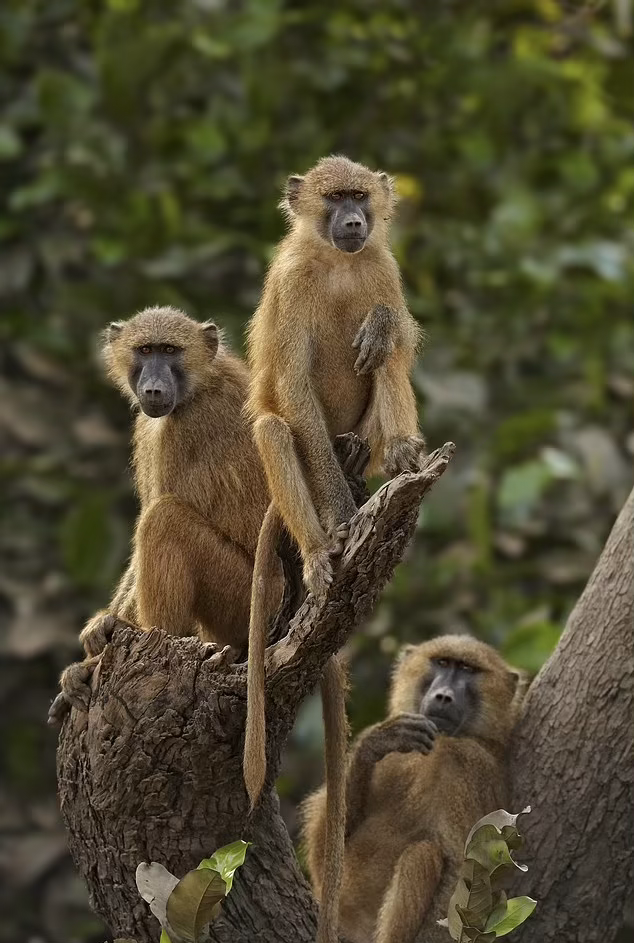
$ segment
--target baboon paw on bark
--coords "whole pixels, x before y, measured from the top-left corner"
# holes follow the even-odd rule
[[[60,685],[61,689],[49,708],[47,723],[52,726],[60,726],[70,709],[74,707],[85,712],[89,709],[92,692],[91,684],[95,670],[101,662],[102,655],[98,654],[81,662],[73,663],[65,669],[60,678]]]
[[[204,659],[216,667],[224,666],[225,667],[230,667],[237,661],[240,655],[239,650],[229,645],[225,645],[222,649],[216,642],[207,641],[203,642],[204,652]]]

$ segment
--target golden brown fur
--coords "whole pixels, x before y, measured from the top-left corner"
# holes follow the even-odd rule
[[[383,469],[390,474],[418,467],[425,445],[419,432],[415,399],[409,378],[420,333],[406,306],[397,264],[388,245],[388,226],[395,200],[390,178],[340,156],[324,158],[302,178],[290,177],[283,206],[292,229],[278,247],[266,278],[261,301],[249,327],[249,360],[252,372],[248,408],[254,422],[254,435],[265,469],[274,507],[300,548],[307,589],[321,596],[332,579],[332,556],[341,551],[349,522],[356,508],[331,444],[337,435],[353,432],[370,441],[370,473]],[[252,802],[256,802],[265,778],[264,679],[263,642],[269,615],[253,601],[250,634],[249,699],[244,768],[246,785]],[[374,225],[361,252],[343,253],[324,237],[325,197],[334,191],[362,191],[369,199]],[[337,764],[331,759],[328,776],[329,814],[327,912],[322,914],[318,940],[334,940],[340,860],[343,847],[343,754]],[[345,746],[346,714],[325,704],[326,738]],[[343,691],[335,693],[339,669],[333,661],[327,666],[321,693],[343,706]],[[370,353],[365,367],[360,367],[359,352],[365,345]],[[253,591],[268,575],[257,570]],[[261,555],[262,561],[271,560],[270,548]]]
[[[350,754],[346,791],[347,816],[345,858],[340,910],[339,932],[353,943],[411,943],[416,939],[426,943],[445,943],[447,931],[436,926],[436,920],[445,917],[469,830],[479,818],[507,803],[506,746],[519,715],[524,689],[515,673],[491,647],[469,637],[446,636],[406,649],[394,669],[388,719],[361,734]],[[401,752],[377,751],[370,746],[379,737],[395,737],[395,721],[402,716],[419,713],[421,683],[430,669],[430,659],[457,659],[480,669],[476,676],[479,694],[479,708],[458,736],[438,734],[428,754],[393,743]],[[317,898],[321,897],[324,878],[326,799],[323,787],[306,801],[304,808],[304,839],[309,870]]]
[[[332,450],[332,438],[351,431],[369,440],[371,451],[369,474],[384,468],[389,474],[403,470],[403,450],[413,437],[420,452],[417,409],[409,377],[420,333],[406,306],[397,265],[387,242],[387,224],[395,206],[391,180],[343,157],[324,158],[304,178],[293,204],[284,201],[293,228],[279,246],[267,275],[261,301],[249,327],[249,358],[252,374],[248,405],[255,422],[254,431],[273,497],[285,523],[301,549],[308,589],[322,589],[321,576],[331,544],[331,534],[352,512],[348,490]],[[363,250],[352,255],[339,251],[319,236],[318,227],[323,211],[322,195],[336,188],[368,191],[377,220]],[[377,305],[385,305],[393,315],[384,362],[372,373],[357,374],[354,368],[358,350],[352,346],[362,325]]]
[[[248,423],[242,417],[248,381],[247,367],[220,343],[214,356],[203,336],[202,326],[173,308],[150,308],[128,321],[103,350],[110,377],[134,403],[135,397],[128,383],[131,352],[144,343],[166,343],[182,348],[188,397],[171,415],[154,420],[140,411],[135,424],[133,465],[141,507],[135,535],[134,556],[137,567],[136,590],[139,623],[146,628],[155,625],[174,635],[192,634],[195,624],[202,639],[241,648],[247,639],[252,571],[260,526],[268,503],[267,486]]]
[[[248,382],[248,368],[219,341],[212,323],[200,324],[174,308],[156,307],[143,311],[127,321],[114,323],[106,332],[103,353],[109,376],[135,407],[138,399],[130,381],[135,349],[151,344],[167,344],[183,350],[184,397],[171,414],[152,419],[139,409],[135,424],[133,458],[135,481],[140,503],[131,561],[115,592],[107,612],[148,629],[155,626],[177,636],[198,634],[201,640],[244,650],[248,636],[252,572],[260,528],[269,500],[265,477],[244,411]],[[80,637],[88,656],[97,657],[106,643],[103,611],[90,620]],[[275,559],[269,569],[269,596],[273,607],[280,601],[283,577]],[[72,684],[72,666],[62,678],[62,687]]]

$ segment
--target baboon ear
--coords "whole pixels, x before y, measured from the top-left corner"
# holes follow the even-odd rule
[[[396,660],[397,664],[403,661],[411,654],[416,650],[417,646],[413,644],[404,644],[399,650],[397,654]]]
[[[510,669],[509,674],[513,688],[517,691],[528,687],[529,678],[528,674],[524,671],[516,669]]]
[[[216,324],[210,320],[202,324],[201,327],[205,343],[212,357],[212,358],[216,355],[218,347],[218,330]]]
[[[394,181],[392,177],[385,172],[378,172],[378,178],[382,187],[386,193],[391,196],[394,194]]]
[[[299,197],[304,180],[304,176],[292,175],[287,178],[285,189],[285,197],[290,207],[294,207]]]
[[[125,324],[120,321],[112,321],[106,328],[104,332],[104,339],[106,343],[112,343],[121,333]]]

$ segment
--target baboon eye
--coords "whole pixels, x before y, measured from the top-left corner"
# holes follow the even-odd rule
[[[338,191],[331,194],[331,199],[335,201],[338,201],[342,199],[342,193]]]
[[[447,667],[448,665],[448,659],[442,658],[436,660],[439,667]]]
[[[358,191],[354,193],[354,199],[356,200],[360,200],[364,199],[366,195],[363,191]]]
[[[146,355],[151,353],[151,347],[148,345],[144,345],[139,348],[139,350],[141,353]]]
[[[467,672],[468,673],[472,673],[475,671],[474,667],[466,663],[461,663],[459,667],[463,671]]]
[[[175,347],[171,345],[165,345],[164,350],[165,353],[169,353],[170,354],[175,352]]]

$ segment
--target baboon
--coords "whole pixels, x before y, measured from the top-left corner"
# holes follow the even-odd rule
[[[335,436],[352,432],[369,442],[371,454],[368,472],[383,470],[389,475],[419,469],[426,445],[419,431],[415,398],[410,379],[420,333],[404,299],[398,266],[388,246],[388,227],[395,201],[392,181],[386,173],[375,172],[340,155],[320,160],[305,176],[289,176],[282,205],[290,223],[290,231],[279,246],[267,274],[261,300],[248,329],[248,347],[251,370],[248,409],[254,422],[254,437],[264,465],[272,500],[258,550],[253,590],[249,648],[249,697],[244,766],[245,781],[252,804],[258,799],[265,777],[264,652],[270,605],[259,589],[265,586],[281,521],[300,547],[305,587],[319,598],[332,581],[332,557],[341,553],[356,506],[332,447]],[[335,810],[343,808],[343,754],[335,761],[333,742],[345,746],[345,716],[338,667],[332,659],[325,668],[321,696],[334,699],[340,707],[325,703],[328,795],[331,805],[328,832],[328,892],[323,895],[319,940],[334,938],[337,909],[337,863],[343,852],[343,817]]]
[[[426,444],[419,431],[415,398],[409,377],[421,333],[405,304],[398,266],[388,245],[388,227],[395,201],[391,178],[340,156],[324,158],[303,177],[290,176],[282,204],[292,228],[278,248],[266,277],[261,302],[249,325],[248,337],[251,374],[248,407],[254,421],[254,436],[263,461],[274,504],[301,551],[307,589],[321,595],[332,578],[331,552],[341,545],[337,529],[345,527],[356,509],[332,446],[335,435],[352,432],[369,441],[371,452],[369,474],[383,469],[388,475],[418,468]]]
[[[104,334],[103,354],[109,376],[138,411],[134,435],[133,467],[140,505],[131,560],[106,613],[100,613],[90,621],[80,636],[89,660],[66,670],[61,683],[67,699],[80,704],[85,701],[89,671],[102,652],[116,617],[147,629],[156,625],[174,636],[197,635],[205,642],[215,643],[229,655],[247,649],[252,572],[259,532],[269,500],[266,479],[244,410],[248,383],[248,367],[226,349],[213,322],[199,323],[171,307],[152,307],[123,322],[113,322]],[[270,569],[268,586],[273,607],[281,599],[282,575],[277,560]]]
[[[489,646],[468,636],[443,636],[416,646],[406,646],[393,671],[388,718],[362,733],[350,753],[346,778],[345,854],[339,918],[339,932],[353,943],[412,943],[416,938],[427,943],[446,943],[447,929],[437,927],[436,921],[447,916],[449,900],[456,883],[468,832],[479,818],[507,804],[506,748],[519,714],[526,685],[524,679]],[[315,895],[320,899],[325,881],[326,796],[324,787],[307,799],[303,808],[303,838]]]

